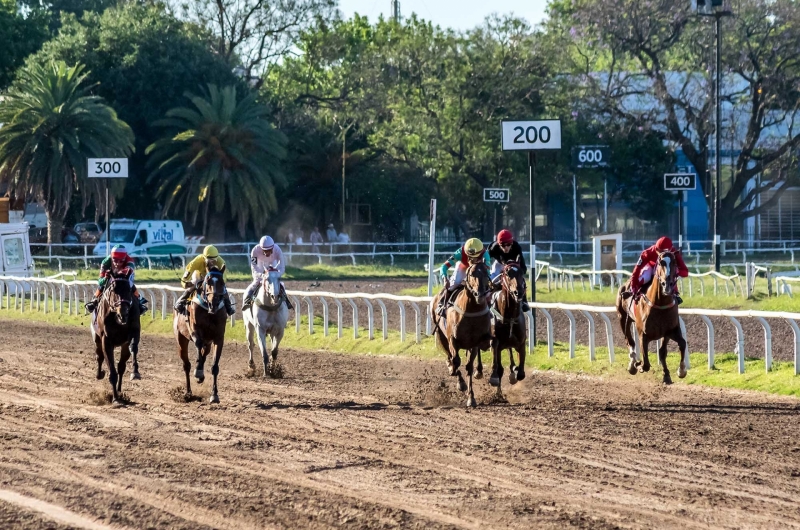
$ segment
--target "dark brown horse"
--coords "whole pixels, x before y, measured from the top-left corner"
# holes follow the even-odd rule
[[[458,389],[468,394],[467,407],[476,407],[473,389],[473,373],[476,357],[478,361],[478,368],[474,378],[482,378],[482,366],[480,362],[480,350],[489,350],[491,337],[491,326],[488,299],[491,289],[488,267],[482,261],[468,266],[463,289],[456,296],[453,306],[447,309],[445,317],[439,318],[436,310],[439,300],[446,292],[446,287],[432,300],[430,308],[432,321],[436,323],[434,331],[436,342],[447,354],[447,365],[451,376],[458,376]],[[459,353],[461,349],[470,351],[468,362],[465,367],[469,378],[468,386],[459,372],[461,361]]]
[[[187,307],[187,316],[175,312],[173,316],[173,329],[178,345],[178,352],[183,364],[186,381],[186,394],[188,398],[192,395],[189,372],[191,367],[188,354],[188,344],[193,342],[197,350],[196,368],[194,374],[199,384],[204,382],[204,363],[213,346],[214,352],[214,360],[212,368],[213,382],[212,394],[209,400],[212,403],[219,403],[217,382],[219,371],[219,364],[223,348],[226,328],[228,320],[223,301],[225,288],[222,271],[213,266],[206,274],[196,296]]]
[[[501,394],[501,381],[504,371],[501,358],[502,351],[508,348],[510,363],[509,383],[513,385],[517,382],[525,379],[524,365],[526,354],[527,328],[524,314],[521,309],[524,292],[524,276],[518,263],[508,263],[500,275],[500,290],[494,298],[492,305],[492,320],[493,328],[491,345],[493,353],[492,373],[489,379],[490,385],[497,387],[498,396]],[[519,365],[515,366],[513,350],[518,351]]]
[[[674,298],[677,282],[677,269],[674,253],[662,251],[659,255],[652,282],[646,292],[636,301],[625,296],[628,290],[628,284],[621,286],[617,296],[616,305],[621,327],[628,343],[630,360],[627,371],[634,376],[638,371],[647,372],[651,369],[648,351],[649,341],[663,339],[659,352],[659,361],[663,369],[663,384],[673,384],[666,362],[668,340],[671,339],[678,344],[681,354],[678,376],[683,379],[686,375],[686,343],[681,332],[678,307]],[[641,347],[643,360],[636,363],[635,342],[630,325],[634,322]]]
[[[119,406],[123,404],[120,398],[123,376],[132,350],[136,359],[141,332],[138,300],[134,300],[131,276],[133,271],[126,269],[110,278],[94,314],[91,330],[96,349],[97,363],[97,380],[101,379],[106,375],[102,368],[104,360],[108,368],[113,397],[112,405]],[[116,367],[114,352],[115,347],[120,347],[120,360]],[[134,376],[138,375],[138,362],[134,366]]]

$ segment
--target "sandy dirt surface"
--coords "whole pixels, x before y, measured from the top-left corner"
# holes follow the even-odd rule
[[[117,410],[103,403],[108,383],[96,381],[88,330],[0,320],[0,528],[36,529],[97,528],[231,529],[304,528],[799,528],[797,493],[800,488],[800,400],[724,390],[658,385],[655,373],[622,381],[529,371],[527,380],[505,390],[508,403],[496,400],[486,380],[476,382],[479,408],[469,411],[442,363],[403,358],[354,356],[286,350],[279,355],[285,377],[276,379],[247,376],[244,345],[227,344],[220,379],[220,405],[208,405],[209,381],[194,388],[203,401],[182,402],[180,387],[183,375],[170,337],[144,336],[140,361],[143,380],[123,383],[131,404]]]

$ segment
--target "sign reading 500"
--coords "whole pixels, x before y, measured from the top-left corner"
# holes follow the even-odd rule
[[[502,121],[502,150],[530,150],[553,149],[561,149],[561,127],[560,120],[539,120],[535,121]]]

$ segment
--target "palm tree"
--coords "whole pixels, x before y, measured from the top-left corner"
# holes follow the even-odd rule
[[[101,183],[87,178],[87,159],[91,157],[105,157],[126,156],[134,150],[134,136],[130,127],[99,97],[90,95],[91,86],[83,84],[88,74],[81,64],[69,68],[63,61],[49,64],[32,64],[23,68],[0,104],[0,179],[8,180],[9,190],[15,195],[42,203],[48,216],[48,243],[59,241],[64,218],[68,210],[73,193],[80,192],[84,209],[93,199],[99,212],[104,211],[104,189]],[[112,185],[113,195],[121,193],[124,183]]]
[[[164,201],[164,214],[174,209],[178,210],[195,225],[200,214],[203,220],[203,233],[207,235],[210,209],[213,201],[214,213],[218,214],[228,209],[238,223],[241,235],[250,223],[258,230],[263,229],[269,214],[277,209],[275,185],[285,185],[285,178],[280,165],[286,154],[286,138],[281,132],[273,128],[268,120],[268,109],[256,101],[255,94],[250,94],[237,101],[237,90],[233,85],[219,89],[214,85],[208,85],[208,91],[203,97],[186,94],[193,106],[174,108],[167,112],[167,117],[156,124],[169,129],[170,133],[149,146],[145,152],[151,156],[147,167],[156,167],[149,180],[160,179],[156,195]],[[224,229],[224,219],[215,223],[217,231]]]

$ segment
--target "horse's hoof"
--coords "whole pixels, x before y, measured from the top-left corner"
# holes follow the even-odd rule
[[[466,392],[467,390],[467,385],[459,373],[458,376],[458,388],[460,392]]]
[[[650,371],[651,367],[650,363],[646,364],[643,363],[640,367],[640,371],[645,373]]]
[[[124,404],[122,401],[117,398],[112,401],[111,406],[114,408],[119,408],[124,406]]]
[[[526,378],[526,374],[523,368],[519,367],[514,370],[512,370],[512,374],[515,374],[516,378],[516,381],[522,381]],[[514,382],[511,383],[514,384]]]
[[[492,375],[489,379],[489,384],[493,387],[499,387],[500,385],[500,379],[497,375]]]
[[[684,368],[684,370],[680,370],[679,368],[678,377],[682,379],[686,377],[687,376],[687,372]]]
[[[668,374],[665,374],[663,378],[663,384],[666,385],[672,385],[673,383],[672,379],[671,378]]]
[[[452,360],[451,362],[452,366],[452,372],[453,372],[457,371],[461,364],[461,361],[460,356],[456,355]]]
[[[628,373],[631,375],[637,375],[638,371],[635,361],[631,360],[628,366]]]
[[[467,407],[470,408],[475,408],[477,405],[474,396],[470,395],[467,400]]]
[[[249,361],[248,365],[250,369],[255,369],[255,364],[253,360]]]
[[[133,372],[130,377],[130,379],[131,381],[136,380],[141,380],[142,378],[139,372]]]
[[[477,380],[483,379],[483,374],[481,371],[477,371],[479,372],[474,373],[473,378]]]
[[[96,374],[96,379],[99,380],[103,379],[105,376],[106,375],[104,370],[98,370]]]
[[[220,402],[219,398],[217,394],[213,394],[209,399],[209,402],[212,403],[218,403]]]

